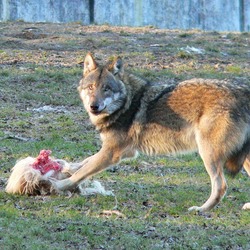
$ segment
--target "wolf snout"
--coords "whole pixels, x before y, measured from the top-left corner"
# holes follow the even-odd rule
[[[99,109],[99,105],[97,104],[92,104],[90,105],[91,111],[98,111]]]
[[[105,108],[105,105],[103,104],[97,103],[93,102],[95,103],[92,103],[88,106],[90,106],[90,112],[94,114],[98,114],[102,112]]]

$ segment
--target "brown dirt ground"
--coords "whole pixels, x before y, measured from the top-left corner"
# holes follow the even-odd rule
[[[129,67],[135,67],[139,68],[159,71],[163,69],[168,69],[173,70],[187,64],[191,69],[196,70],[207,64],[214,68],[217,71],[224,71],[227,66],[236,64],[243,69],[249,69],[250,49],[250,37],[249,33],[230,33],[204,32],[197,30],[184,31],[176,30],[161,30],[150,27],[135,28],[125,27],[97,26],[83,26],[77,23],[69,24],[51,24],[38,23],[34,24],[19,22],[13,23],[0,23],[0,63],[1,67],[12,64],[31,63],[65,66],[72,66],[82,62],[84,55],[89,51],[94,53],[97,58],[102,59],[107,59],[115,55],[122,55]],[[188,47],[200,48],[204,53],[191,52],[190,54],[183,52]]]

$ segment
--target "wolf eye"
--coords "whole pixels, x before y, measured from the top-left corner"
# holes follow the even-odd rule
[[[93,90],[93,85],[89,85],[88,88],[89,90]]]
[[[108,86],[105,86],[104,89],[105,92],[110,91],[112,89]]]

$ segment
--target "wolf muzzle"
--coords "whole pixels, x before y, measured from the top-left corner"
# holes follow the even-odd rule
[[[93,114],[98,114],[102,112],[105,108],[106,107],[102,102],[101,104],[97,102],[92,102],[92,104],[91,102],[89,106],[90,108],[90,112]]]

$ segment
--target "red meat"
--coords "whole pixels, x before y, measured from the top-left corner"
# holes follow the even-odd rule
[[[35,160],[35,161],[32,165],[33,168],[39,170],[41,173],[43,175],[52,170],[53,170],[56,172],[58,172],[62,170],[62,166],[57,162],[53,160],[48,156],[50,156],[52,152],[49,150],[41,150],[39,155],[38,156]]]

